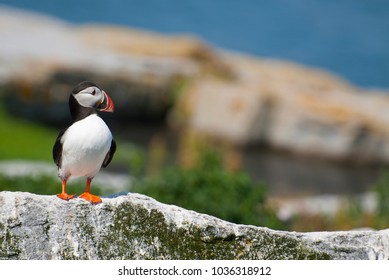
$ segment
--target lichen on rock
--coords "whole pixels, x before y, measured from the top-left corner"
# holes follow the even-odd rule
[[[261,227],[233,224],[208,215],[201,214],[172,205],[162,204],[153,199],[143,195],[131,193],[110,198],[103,198],[103,204],[93,205],[80,199],[65,201],[60,200],[54,196],[47,196],[18,192],[0,192],[0,259],[7,259],[387,259],[389,255],[389,231],[385,231],[302,233],[277,231]]]

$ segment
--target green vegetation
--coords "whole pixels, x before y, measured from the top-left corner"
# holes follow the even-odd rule
[[[37,194],[55,194],[61,192],[61,184],[59,180],[54,178],[55,177],[41,175],[43,176],[8,176],[4,174],[0,174],[0,191],[26,191]]]
[[[26,120],[16,119],[7,115],[2,105],[0,107],[0,160],[11,159],[18,159],[37,160],[52,161],[51,149],[47,149],[47,147],[52,147],[57,136],[58,131],[37,124]]]
[[[388,228],[389,226],[389,170],[384,170],[381,174],[381,175],[374,187],[374,189],[377,194],[378,204],[377,211],[376,226],[380,228]]]
[[[164,169],[159,176],[139,181],[132,189],[135,192],[143,193],[165,203],[173,204],[202,213],[206,213],[231,222],[266,226],[273,228],[284,228],[282,224],[276,217],[274,211],[265,205],[266,199],[266,187],[262,184],[258,184],[252,181],[246,172],[241,171],[233,172],[229,172],[224,168],[221,154],[211,149],[206,149],[201,152],[198,163],[188,169],[180,166],[175,166]]]

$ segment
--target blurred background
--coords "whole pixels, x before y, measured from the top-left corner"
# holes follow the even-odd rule
[[[304,231],[319,230],[344,230],[358,228],[386,228],[389,223],[389,118],[389,3],[383,0],[371,1],[364,0],[194,1],[87,1],[0,1],[0,190],[27,191],[51,195],[60,192],[60,183],[50,154],[58,131],[69,123],[68,98],[73,87],[82,80],[94,81],[110,94],[115,104],[115,114],[101,114],[109,125],[118,144],[118,150],[110,166],[96,176],[93,187],[101,196],[130,191],[146,194],[162,202],[174,204],[235,222],[266,226],[279,229]],[[84,190],[84,178],[70,181],[69,190],[78,194]]]

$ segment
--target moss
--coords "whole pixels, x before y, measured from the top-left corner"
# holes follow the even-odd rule
[[[20,246],[19,247],[20,240],[18,236],[13,235],[9,229],[1,223],[0,224],[0,259],[19,259],[19,257],[21,253]]]
[[[264,259],[282,259],[305,260],[327,260],[331,259],[331,255],[321,252],[320,252],[308,247],[302,242],[292,237],[281,236],[281,235],[278,236],[273,233],[272,235],[265,235],[265,241],[264,243],[268,245],[268,250],[264,256]]]
[[[260,233],[256,230],[249,231],[244,238],[229,234],[223,236],[213,227],[200,228],[194,225],[187,227],[178,228],[169,224],[161,213],[156,210],[149,211],[143,208],[133,206],[129,204],[124,204],[115,209],[113,224],[106,231],[99,242],[98,253],[100,259],[115,259],[119,258],[132,259],[245,259],[330,259],[329,254],[321,253],[307,247],[301,242],[291,237],[271,235],[264,232]]]
[[[214,251],[220,249],[220,242],[206,242],[202,241],[204,236],[201,230],[193,226],[189,230],[184,228],[177,228],[169,225],[162,214],[155,210],[148,211],[142,208],[135,208],[128,204],[123,204],[115,211],[113,224],[107,231],[99,245],[99,257],[103,259],[122,258],[161,259],[159,258],[179,259],[207,259],[218,256]],[[226,250],[223,252],[231,252],[231,250]],[[223,257],[227,259],[231,255]]]

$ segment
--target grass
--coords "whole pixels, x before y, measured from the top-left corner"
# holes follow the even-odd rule
[[[52,156],[51,149],[59,132],[54,129],[48,128],[26,120],[14,118],[9,116],[0,104],[0,160],[15,159],[37,160],[52,161]]]

